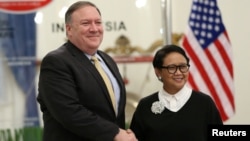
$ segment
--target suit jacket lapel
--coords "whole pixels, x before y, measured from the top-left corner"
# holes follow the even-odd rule
[[[104,88],[107,94],[108,94],[107,90],[106,89],[104,81],[103,81],[101,76],[95,68],[95,67],[92,63],[87,56],[85,56],[83,52],[73,45],[72,43],[68,42],[67,48],[72,55],[73,56],[78,60],[79,64],[79,69],[86,69],[91,73],[98,83],[100,83],[100,87],[101,85],[103,90]]]
[[[93,76],[100,85],[104,91],[107,99],[109,101],[111,108],[112,106],[112,102],[109,96],[107,88],[105,86],[105,82],[103,81],[101,76],[95,68],[95,67],[92,63],[87,56],[85,56],[83,52],[73,45],[72,43],[68,42],[66,46],[67,46],[67,48],[72,55],[73,56],[78,60],[79,64],[79,69],[87,69]],[[119,72],[115,71],[114,65],[113,61],[109,61],[109,58],[105,57],[102,52],[98,51],[98,54],[102,57],[106,64],[109,68],[112,73],[117,80],[118,83],[121,89],[121,93],[123,90],[122,84],[123,86],[123,81],[120,76]],[[121,99],[124,99],[123,95],[121,95]],[[119,109],[118,112],[120,111]],[[115,115],[115,112],[114,113]]]
[[[119,72],[120,71],[116,71],[116,64],[108,58],[106,57],[105,56],[102,52],[98,51],[98,54],[102,57],[106,64],[109,68],[112,73],[116,79],[119,85],[121,93],[120,97],[120,101],[119,105],[118,114],[122,111],[119,109],[123,109],[123,106],[120,105],[124,105],[125,102],[126,104],[125,90],[124,83],[122,78]]]

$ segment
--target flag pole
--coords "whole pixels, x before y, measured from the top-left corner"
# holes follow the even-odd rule
[[[162,17],[162,30],[163,38],[163,42],[164,46],[166,44],[172,44],[172,30],[171,17],[172,19],[171,14],[171,0],[161,0]]]

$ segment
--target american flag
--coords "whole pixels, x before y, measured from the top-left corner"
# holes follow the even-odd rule
[[[234,94],[234,78],[232,60],[232,49],[230,41],[226,30],[222,20],[221,13],[218,7],[216,0],[193,0],[190,17],[189,18],[187,30],[185,33],[181,44],[186,49],[187,53],[190,58],[190,74],[189,78],[188,83],[193,89],[201,91],[211,96],[215,102],[220,112],[220,114],[223,120],[224,121],[228,120],[235,113]]]

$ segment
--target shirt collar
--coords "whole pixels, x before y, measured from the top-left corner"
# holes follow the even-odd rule
[[[173,95],[174,94],[170,94],[167,92],[162,88],[160,93],[163,95],[161,96],[163,96],[168,100],[169,100],[174,96],[177,100],[178,101],[184,97],[190,90],[190,88],[185,85],[184,86],[180,91],[179,91]]]
[[[94,56],[96,56],[101,63],[103,61],[101,57],[96,53],[95,52]],[[91,59],[92,55],[91,55],[84,53],[88,58],[90,61]]]

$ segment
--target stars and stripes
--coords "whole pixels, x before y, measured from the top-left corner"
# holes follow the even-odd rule
[[[191,61],[190,64],[190,73],[189,80],[188,84],[194,89],[199,90],[208,94],[213,98],[220,112],[223,121],[225,121],[234,114],[235,110],[234,97],[234,82],[232,56],[232,49],[228,35],[222,20],[221,13],[217,5],[216,0],[193,0],[191,12],[189,19],[187,30],[182,41],[182,45],[185,49]]]

